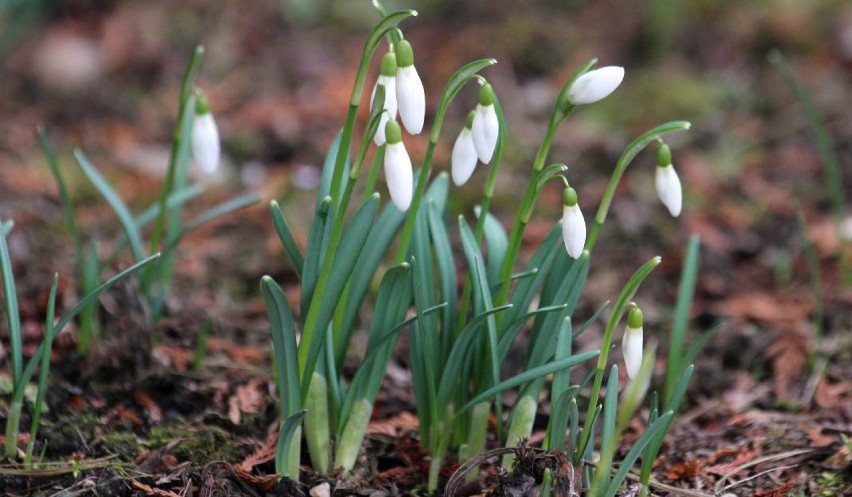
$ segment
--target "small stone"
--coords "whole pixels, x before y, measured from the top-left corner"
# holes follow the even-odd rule
[[[328,482],[324,482],[310,490],[310,497],[330,497],[331,495],[330,486]]]

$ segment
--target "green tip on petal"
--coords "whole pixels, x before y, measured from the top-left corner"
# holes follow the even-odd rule
[[[388,144],[398,143],[402,141],[402,137],[400,125],[394,120],[388,120],[385,128],[386,140]]]
[[[657,165],[660,167],[666,167],[672,164],[671,155],[671,151],[668,145],[663,142],[657,150]]]
[[[563,205],[570,207],[577,205],[578,201],[577,193],[574,189],[570,187],[565,187],[563,194]]]
[[[476,115],[476,111],[475,110],[471,110],[468,114],[466,118],[466,122],[465,126],[467,129],[471,129]]]
[[[206,97],[198,90],[196,98],[195,113],[198,116],[204,115],[210,113],[210,108],[209,103]]]
[[[479,100],[480,105],[484,106],[488,106],[493,105],[495,98],[493,87],[487,83],[480,87]]]
[[[394,45],[397,65],[399,67],[408,67],[413,65],[413,50],[411,44],[407,40],[403,39]]]
[[[382,58],[380,68],[380,74],[383,76],[395,76],[397,68],[396,56],[394,52],[387,52]]]
[[[629,311],[627,323],[628,327],[636,329],[637,328],[641,328],[643,325],[643,313],[639,307],[635,307]]]

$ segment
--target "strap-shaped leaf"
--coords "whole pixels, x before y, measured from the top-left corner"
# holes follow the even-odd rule
[[[172,248],[175,246],[192,231],[217,218],[238,210],[248,207],[260,201],[263,197],[256,193],[249,193],[230,199],[202,212],[188,221],[174,239],[170,241],[168,248]]]
[[[353,404],[356,400],[365,399],[371,403],[375,401],[396,341],[390,338],[397,336],[401,329],[399,323],[403,322],[412,298],[411,269],[408,264],[404,263],[387,271],[381,281],[369,334],[365,356],[353,379],[344,399],[338,421],[338,435],[341,433],[348,419]]]
[[[293,415],[301,408],[297,356],[296,325],[283,291],[279,285],[269,276],[263,276],[260,285],[261,294],[265,304],[270,323],[277,378],[279,401],[282,407],[280,416],[285,417]]]
[[[570,368],[575,366],[595,357],[599,354],[600,350],[592,350],[563,359],[553,361],[533,369],[529,370],[503,381],[481,393],[472,399],[455,413],[457,417],[466,412],[478,403],[493,397],[509,389],[555,372],[565,368]]]
[[[441,337],[439,347],[440,354],[443,356],[449,352],[455,333],[454,327],[456,320],[457,294],[457,275],[453,253],[446,227],[441,215],[433,201],[427,201],[429,231],[432,242],[440,285],[440,294],[439,299],[448,303],[442,315]]]
[[[82,151],[78,149],[73,153],[80,167],[88,178],[114,211],[120,222],[130,244],[131,251],[136,261],[141,261],[145,256],[140,234],[131,214],[127,206],[111,186],[107,182],[90,162]]]
[[[573,386],[556,395],[556,391],[552,389],[552,402],[552,406],[546,434],[546,448],[551,450],[566,451],[565,440],[568,429],[569,422],[575,422],[578,416],[572,416],[573,411],[577,409],[576,402],[576,397],[580,391],[580,386]]]
[[[597,474],[598,488],[606,488],[609,483],[609,469],[613,461],[613,457],[617,440],[615,440],[616,428],[616,418],[618,406],[618,369],[616,365],[612,365],[610,369],[607,385],[606,396],[604,400],[601,437],[601,462],[596,471]]]
[[[472,318],[461,331],[445,361],[445,366],[438,390],[438,405],[449,405],[453,397],[455,386],[460,380],[465,382],[465,377],[461,373],[465,364],[471,361],[470,352],[470,347],[480,330],[484,321],[494,314],[510,309],[512,305],[507,305],[491,309]]]
[[[323,246],[326,242],[327,226],[333,225],[332,200],[331,196],[326,196],[319,204],[308,235],[301,281],[301,298],[300,313],[302,321],[306,319],[318,278],[323,252]]]
[[[653,438],[657,436],[662,432],[664,433],[671,421],[674,413],[670,411],[664,414],[650,425],[638,440],[634,444],[622,461],[618,470],[611,480],[603,493],[603,497],[614,497],[631,468]]]
[[[301,280],[304,263],[304,259],[300,250],[294,238],[284,215],[278,203],[274,199],[270,203],[270,213],[272,217],[275,230],[293,267],[296,272],[299,279]]]
[[[330,267],[325,292],[320,299],[312,299],[311,307],[318,305],[314,329],[310,330],[304,329],[299,349],[299,364],[304,366],[302,384],[302,398],[306,396],[309,383],[305,378],[309,379],[324,344],[320,336],[313,336],[314,333],[324,332],[330,321],[339,300],[367,239],[377,211],[379,202],[378,195],[373,195],[356,213],[343,233]]]
[[[518,282],[512,294],[511,301],[514,307],[506,316],[508,322],[515,322],[528,311],[533,300],[546,278],[557,250],[561,250],[561,228],[557,224],[548,234],[545,239],[534,253],[527,266],[527,270],[537,269],[537,273],[531,278],[526,278]]]
[[[537,317],[533,327],[532,338],[533,342],[528,357],[526,365],[529,369],[543,363],[552,357],[561,320],[565,317],[572,315],[584,288],[588,273],[589,265],[589,252],[585,252],[572,263],[569,270],[561,279],[562,283],[550,300],[543,300],[542,304],[552,305],[557,304],[566,304],[566,308],[560,313],[542,314]]]
[[[79,312],[89,304],[93,302],[104,292],[109,289],[123,279],[145,267],[159,258],[161,254],[157,253],[132,265],[109,279],[79,301],[68,311],[62,316],[53,328],[53,332],[54,336],[61,332],[65,325],[75,318]],[[21,376],[20,380],[16,379],[16,388],[21,387],[29,382],[38,364],[43,351],[44,342],[42,343],[35,354],[31,358]]]
[[[319,210],[326,197],[332,197],[339,200],[344,192],[341,184],[341,189],[333,194],[330,192],[335,163],[338,153],[342,136],[342,129],[337,134],[329,147],[324,160],[318,195],[316,210]],[[350,168],[350,159],[348,150],[344,164],[344,176],[348,176]]]
[[[664,396],[667,400],[681,375],[685,363],[690,365],[691,359],[684,357],[684,342],[688,327],[689,314],[693,302],[699,264],[700,248],[700,238],[694,234],[690,239],[682,267],[672,327],[670,334],[669,345],[670,352],[667,356],[667,363]]]
[[[499,284],[499,272],[508,247],[508,236],[503,225],[495,216],[486,211],[484,222],[484,234],[487,250],[487,272],[488,280],[491,285]],[[481,210],[478,206],[475,211],[478,218],[481,214]]]
[[[5,301],[6,305],[6,316],[9,333],[12,361],[12,377],[16,384],[25,385],[20,381],[23,365],[21,326],[15,281],[7,242],[6,238],[15,224],[10,220],[6,220],[0,226],[0,276],[2,276]]]
[[[291,460],[294,456],[298,457],[298,446],[293,444],[298,442],[296,434],[300,432],[301,423],[307,411],[300,411],[291,415],[281,423],[276,450],[276,473],[294,479],[298,479],[299,460]]]

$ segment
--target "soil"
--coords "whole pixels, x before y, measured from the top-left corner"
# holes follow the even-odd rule
[[[404,347],[400,344],[376,405],[361,458],[352,476],[320,476],[304,465],[299,483],[275,476],[273,462],[278,416],[271,373],[268,322],[257,284],[268,273],[298,302],[297,280],[272,229],[266,203],[279,199],[303,247],[320,163],[345,114],[363,40],[376,17],[368,2],[257,1],[253,3],[163,0],[156,2],[62,0],[19,2],[0,8],[0,219],[16,221],[9,240],[27,356],[40,344],[51,274],[60,272],[58,308],[65,311],[79,298],[73,249],[56,187],[37,142],[35,128],[42,125],[59,153],[86,240],[98,240],[106,254],[120,235],[120,223],[75,166],[71,153],[78,146],[89,156],[136,213],[155,200],[162,186],[184,65],[197,42],[207,47],[199,77],[219,124],[224,154],[221,173],[201,180],[208,190],[188,206],[188,217],[244,191],[255,191],[265,198],[257,205],[217,219],[191,234],[180,246],[164,318],[151,325],[132,280],[101,297],[101,338],[87,355],[79,355],[74,322],[56,338],[48,394],[35,449],[42,462],[26,471],[17,459],[0,465],[0,495],[185,496],[300,496],[327,481],[337,495],[424,495],[429,456],[420,447]],[[646,334],[667,333],[686,241],[692,233],[702,236],[701,270],[691,317],[690,340],[713,328],[717,333],[697,357],[695,375],[654,470],[654,495],[852,496],[852,205],[833,209],[820,154],[802,106],[765,56],[772,47],[781,50],[812,95],[839,160],[840,192],[852,193],[852,6],[838,0],[803,2],[646,2],[674,10],[671,18],[629,0],[583,2],[431,1],[388,5],[417,8],[421,15],[404,26],[427,90],[427,124],[446,78],[466,60],[493,55],[500,62],[486,72],[505,105],[510,137],[492,211],[509,226],[556,93],[573,70],[591,57],[628,68],[624,85],[609,99],[579,111],[559,132],[549,158],[569,164],[568,176],[590,221],[615,161],[630,139],[661,121],[687,119],[694,127],[671,141],[675,164],[685,188],[685,212],[674,221],[654,197],[652,153],[642,153],[623,180],[592,262],[590,281],[576,313],[589,317],[642,262],[657,254],[665,261],[636,297],[646,314]],[[486,460],[476,482],[458,486],[455,495],[530,495],[537,491],[543,467],[560,468],[564,496],[578,490],[558,454],[537,450],[547,418],[542,413],[515,474],[502,473]],[[560,215],[560,189],[545,189],[528,230],[520,259],[526,259]],[[465,91],[451,108],[444,135],[455,135],[477,94]],[[469,186],[452,192],[452,212],[469,213],[482,192]],[[8,328],[0,323],[0,384],[9,379]],[[443,138],[434,158],[438,170],[447,168],[452,140]],[[428,137],[405,138],[412,157],[422,157]],[[25,408],[18,447],[27,445],[31,409]],[[821,280],[814,285],[806,260],[812,246]],[[450,461],[441,474],[445,484],[464,461]],[[0,424],[6,424],[9,396],[0,396]],[[623,455],[640,431],[630,428],[621,449]],[[483,184],[487,173],[480,169],[469,184]],[[799,209],[808,229],[804,236],[795,216]],[[632,479],[620,495],[636,495]],[[593,341],[601,332],[590,330],[582,338]],[[131,262],[127,253],[112,270]]]

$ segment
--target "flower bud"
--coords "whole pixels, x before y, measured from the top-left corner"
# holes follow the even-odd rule
[[[669,148],[666,144],[662,144],[658,150],[656,174],[655,182],[658,195],[663,204],[666,206],[672,216],[676,217],[680,214],[682,207],[682,187],[678,176],[671,162],[671,153]]]
[[[422,130],[425,118],[425,91],[421,80],[413,64],[413,51],[409,41],[402,39],[394,46],[397,64],[396,77],[396,92],[399,115],[401,120],[407,131],[411,134],[419,134]]]
[[[198,94],[196,102],[195,115],[191,132],[191,151],[197,165],[202,172],[206,174],[213,174],[217,168],[220,158],[220,145],[218,129],[214,119],[209,109],[209,104],[205,96]]]
[[[460,186],[467,182],[475,169],[478,159],[473,138],[472,129],[472,124],[474,120],[475,111],[471,111],[468,115],[465,127],[460,132],[454,144],[451,160],[451,174],[453,181],[456,186]]]
[[[396,80],[396,69],[397,71],[396,57],[393,52],[389,52],[382,57],[380,74],[373,89],[370,99],[370,106],[372,107],[378,85],[383,85],[385,89],[384,110],[376,133],[374,137],[374,143],[377,145],[382,145],[386,142],[385,131],[386,124],[389,120],[396,119],[397,111]]]
[[[566,187],[563,194],[563,210],[562,231],[564,244],[567,252],[572,258],[577,259],[582,254],[586,239],[586,227],[583,215],[579,207],[576,192],[572,187]]]
[[[484,84],[480,90],[479,103],[476,108],[475,115],[472,126],[473,142],[478,156],[481,161],[486,164],[490,163],[492,157],[496,146],[499,134],[499,123],[494,105],[494,93],[491,84]]]
[[[410,158],[401,140],[401,130],[399,124],[394,121],[387,121],[386,130],[387,143],[384,156],[384,169],[387,185],[391,199],[399,210],[404,211],[409,208],[413,193],[413,170]]]
[[[588,71],[577,78],[570,87],[568,93],[568,98],[571,103],[575,105],[590,104],[599,101],[611,94],[622,82],[624,75],[624,68],[617,66],[608,66],[599,69]]]
[[[624,357],[626,369],[629,378],[635,378],[638,374],[641,366],[643,353],[643,313],[638,307],[634,307],[629,311],[627,322],[627,326],[622,339],[622,352]]]

